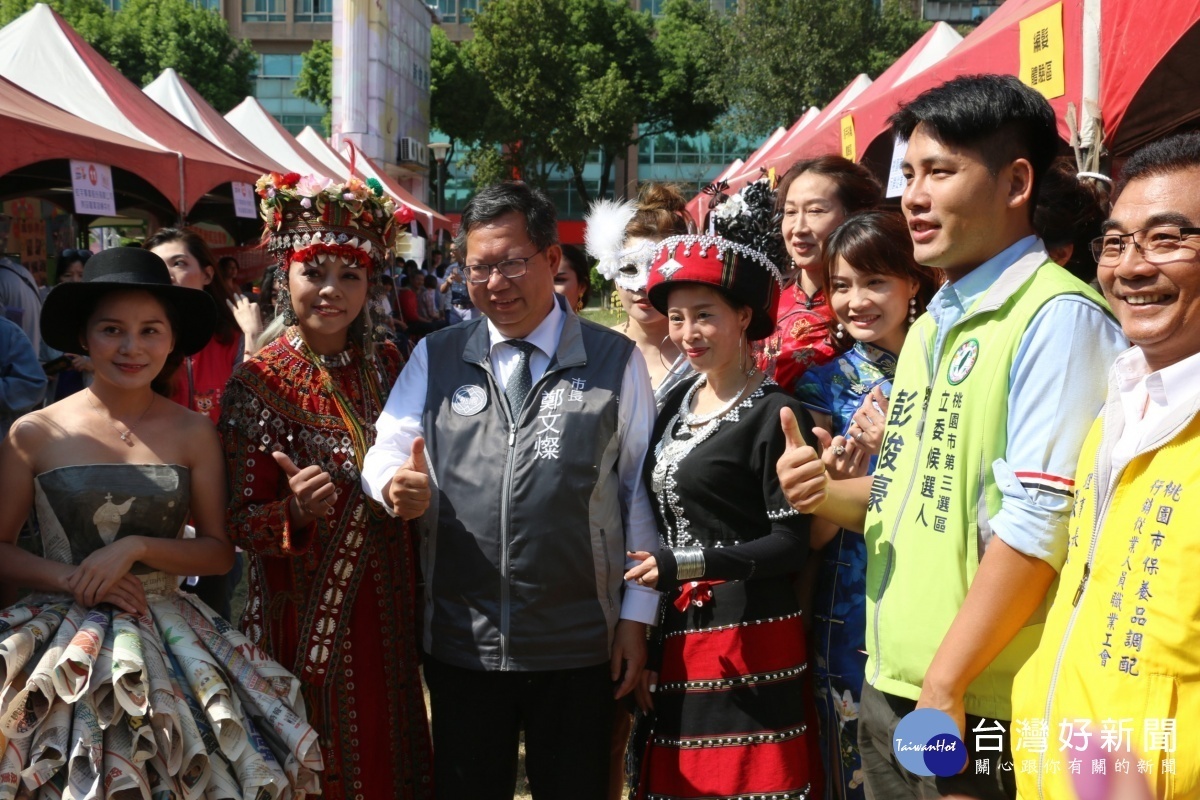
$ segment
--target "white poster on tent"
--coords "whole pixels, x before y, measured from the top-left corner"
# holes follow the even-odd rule
[[[897,136],[895,139],[886,192],[886,197],[890,198],[902,196],[905,186],[905,178],[902,171],[902,165],[907,152],[908,141]]]
[[[116,216],[116,209],[111,170],[109,165],[86,161],[71,160],[70,165],[76,214],[100,216]]]
[[[249,183],[231,181],[235,216],[239,218],[258,218],[253,187]]]

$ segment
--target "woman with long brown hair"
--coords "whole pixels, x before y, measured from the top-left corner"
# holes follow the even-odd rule
[[[898,212],[870,211],[851,215],[829,235],[824,248],[823,281],[835,319],[834,337],[849,347],[830,361],[810,368],[800,377],[795,394],[821,428],[826,466],[837,478],[869,474],[881,444],[888,398],[898,355],[908,329],[925,308],[940,282],[935,270],[915,263],[908,228]],[[863,534],[839,528],[822,520],[813,520],[812,545],[818,552],[811,635],[822,752],[831,796],[843,800],[859,800],[865,796],[857,738],[857,710],[865,673],[865,636],[866,546]]]

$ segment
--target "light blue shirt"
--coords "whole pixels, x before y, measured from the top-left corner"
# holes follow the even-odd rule
[[[22,414],[34,409],[43,399],[48,381],[32,345],[20,326],[0,315],[0,437],[6,434],[11,423]]]
[[[990,522],[993,533],[1017,551],[1044,560],[1058,571],[1065,561],[1067,542],[1066,527],[1072,504],[1077,463],[1084,440],[1106,397],[1108,370],[1128,343],[1119,325],[1101,307],[1082,295],[1061,295],[1049,301],[1033,319],[1023,336],[1010,372],[1006,457],[992,463],[994,478],[1003,496],[1001,510]],[[936,352],[940,353],[951,328],[1007,269],[1034,247],[1045,248],[1039,238],[1028,235],[953,283],[944,284],[929,303],[928,312],[937,323]]]

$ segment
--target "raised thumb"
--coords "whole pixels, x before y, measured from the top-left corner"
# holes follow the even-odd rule
[[[412,469],[416,471],[427,472],[425,453],[425,442],[423,437],[417,437],[413,443],[411,453]]]
[[[300,469],[283,451],[273,451],[272,456],[277,463],[289,478],[293,477],[299,473]]]
[[[822,451],[827,449],[833,445],[833,438],[830,432],[820,427],[815,427],[812,429]]]
[[[780,412],[781,425],[785,437],[786,445],[786,449],[790,450],[805,446],[806,444],[798,426],[798,422],[794,413],[791,408],[783,407]]]

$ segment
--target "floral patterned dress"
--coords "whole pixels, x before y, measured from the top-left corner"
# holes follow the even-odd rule
[[[237,368],[225,392],[220,428],[230,480],[229,535],[249,556],[249,594],[242,626],[254,642],[294,671],[301,680],[312,723],[319,733],[326,769],[321,779],[326,800],[433,797],[428,727],[418,669],[415,553],[402,521],[390,517],[362,491],[358,464],[375,437],[373,424],[400,369],[402,359],[393,345],[380,345],[373,360],[351,350],[333,357],[315,356],[292,329]],[[269,453],[281,449],[300,467],[317,464],[332,475],[338,492],[333,513],[301,530],[292,524],[286,511],[291,494],[285,475]]]
[[[820,740],[827,779],[827,798],[864,799],[863,776],[857,742],[858,707],[865,673],[865,580],[867,557],[863,534],[843,529],[819,553],[820,564],[814,595],[813,627],[811,632],[818,710],[822,729]],[[889,395],[897,356],[873,345],[858,342],[849,350],[825,364],[810,368],[800,379],[795,395],[805,407],[832,417],[832,434],[845,435],[865,397],[878,385]]]
[[[837,355],[840,349],[831,333],[835,324],[833,313],[823,289],[809,297],[796,282],[780,291],[777,307],[775,334],[756,344],[756,356],[759,367],[787,392],[795,394],[797,383],[807,369],[824,364]]]

